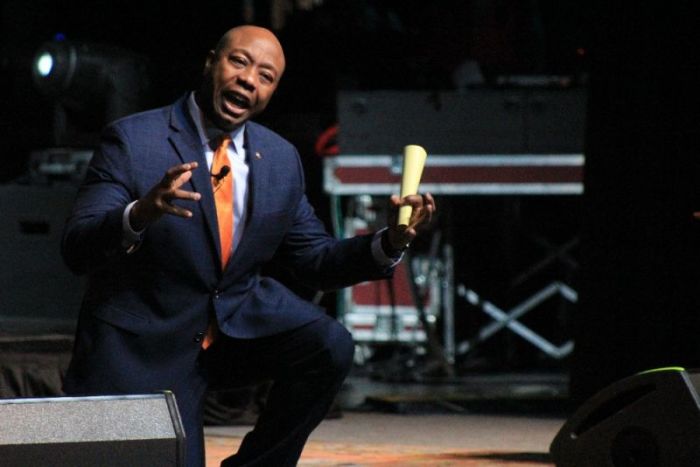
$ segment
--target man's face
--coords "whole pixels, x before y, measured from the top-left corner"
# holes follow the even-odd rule
[[[233,131],[250,118],[264,110],[276,89],[285,67],[284,55],[281,46],[272,33],[264,29],[245,25],[227,32],[227,41],[218,50],[209,52],[205,66],[203,82],[197,100],[206,117],[215,125],[225,131]]]

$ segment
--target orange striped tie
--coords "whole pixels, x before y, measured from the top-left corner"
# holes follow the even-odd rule
[[[212,186],[214,194],[219,232],[221,251],[221,266],[224,270],[231,254],[234,227],[233,218],[233,177],[227,151],[231,140],[230,135],[225,135],[222,139],[215,152],[213,159],[211,171],[212,175]]]

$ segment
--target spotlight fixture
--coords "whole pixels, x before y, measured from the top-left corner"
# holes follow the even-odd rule
[[[55,103],[54,133],[57,145],[69,143],[61,140],[67,131],[67,126],[72,126],[83,132],[96,133],[108,122],[143,109],[147,90],[149,85],[147,61],[141,56],[115,46],[65,41],[54,41],[44,43],[35,54],[32,69],[33,80],[38,90]]]

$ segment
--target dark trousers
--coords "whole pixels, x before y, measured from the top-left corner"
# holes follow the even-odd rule
[[[280,467],[296,465],[309,434],[324,418],[351,366],[354,349],[352,338],[345,328],[333,319],[324,315],[318,319],[299,328],[276,335],[253,339],[234,339],[220,335],[213,345],[201,353],[199,370],[211,389],[225,389],[267,380],[273,381],[267,402],[253,430],[244,437],[237,453],[221,462],[222,467],[241,466],[269,466]],[[186,398],[194,404],[188,406],[186,402],[179,405],[187,436],[187,467],[204,465],[202,425],[202,407],[206,384],[201,384]]]

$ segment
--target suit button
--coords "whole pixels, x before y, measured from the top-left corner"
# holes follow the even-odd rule
[[[204,332],[198,332],[193,339],[194,342],[197,343],[201,343],[205,334]]]
[[[219,297],[219,291],[218,289],[214,289],[212,293],[214,299],[218,299]]]

